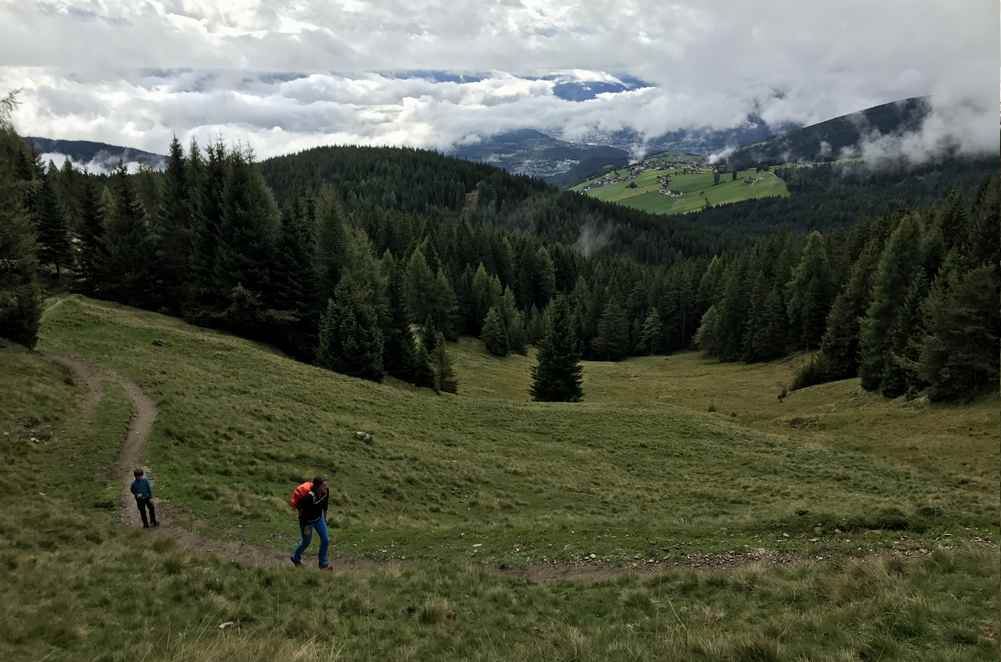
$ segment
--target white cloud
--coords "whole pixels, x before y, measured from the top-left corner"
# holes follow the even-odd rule
[[[800,0],[773,0],[769,3],[623,0],[456,2],[433,0],[336,1],[78,0],[0,1],[0,89],[24,88],[16,120],[23,134],[98,140],[162,152],[171,136],[212,138],[219,134],[251,144],[261,156],[329,142],[412,145],[442,148],[502,130],[527,127],[558,131],[571,140],[628,127],[648,137],[681,127],[737,127],[752,110],[771,123],[818,121],[897,98],[934,93],[940,129],[930,119],[924,148],[945,128],[959,134],[959,144],[993,148],[998,140],[997,107],[982,101],[998,77],[998,0],[900,0],[805,3]],[[653,85],[573,103],[554,94],[557,83],[621,84],[626,73]],[[374,73],[417,69],[480,72],[478,80],[445,80]]]

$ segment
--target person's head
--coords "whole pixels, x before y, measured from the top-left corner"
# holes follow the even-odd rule
[[[135,478],[138,479],[143,477],[144,473],[143,469],[139,468],[135,468],[133,472]]]
[[[315,476],[312,480],[312,488],[314,493],[322,493],[326,491],[327,487],[327,483],[325,478],[321,476]]]

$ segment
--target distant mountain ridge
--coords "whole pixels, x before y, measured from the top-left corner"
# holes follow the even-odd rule
[[[121,161],[133,170],[140,165],[155,169],[161,169],[166,165],[167,156],[134,148],[84,140],[66,140],[29,136],[24,139],[31,145],[35,152],[44,155],[61,155],[69,159],[76,165],[92,171],[105,172],[113,170]]]
[[[781,135],[737,149],[729,158],[731,164],[740,170],[755,165],[775,165],[783,163],[803,161],[828,161],[837,159],[848,149],[855,148],[874,132],[881,135],[904,134],[919,130],[930,111],[929,97],[913,97],[876,106],[789,131]]]
[[[522,129],[498,134],[474,143],[457,146],[449,154],[467,160],[493,165],[512,173],[537,177],[556,185],[571,185],[604,169],[626,166],[630,160],[630,154],[622,149],[605,145],[572,143],[560,140],[534,129]]]

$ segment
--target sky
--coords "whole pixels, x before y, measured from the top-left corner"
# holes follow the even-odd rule
[[[683,127],[739,127],[753,111],[772,124],[814,122],[900,98],[931,94],[934,111],[923,134],[902,142],[874,136],[872,148],[928,153],[949,133],[964,151],[997,153],[1001,58],[999,0],[842,0],[836,2],[716,0],[580,0],[498,0],[491,2],[443,0],[211,1],[203,0],[0,0],[0,93],[20,89],[15,124],[22,135],[101,141],[164,153],[172,135],[205,143],[218,137],[250,146],[261,158],[324,144],[408,145],[446,150],[508,129],[537,128],[576,141],[628,128],[647,139]]]

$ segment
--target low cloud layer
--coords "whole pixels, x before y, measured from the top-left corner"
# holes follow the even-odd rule
[[[21,133],[57,138],[89,139],[163,152],[171,136],[208,142],[219,136],[248,144],[262,157],[323,144],[407,145],[445,149],[509,129],[537,128],[575,141],[627,128],[649,138],[683,127],[739,127],[752,112],[771,124],[810,123],[898,98],[934,94],[935,112],[919,137],[893,144],[876,136],[864,150],[932,154],[949,134],[965,150],[998,150],[998,0],[846,1],[832,4],[778,0],[768,3],[642,2],[638,0],[557,2],[507,0],[490,4],[417,1],[272,2],[236,0],[221,4],[197,0],[151,0],[143,2],[44,0],[28,3],[0,0],[0,90],[22,89],[15,120]]]

